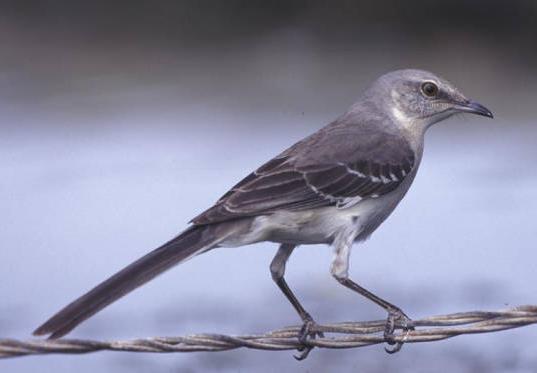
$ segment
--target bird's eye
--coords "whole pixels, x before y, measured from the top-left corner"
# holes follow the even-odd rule
[[[438,93],[438,86],[435,84],[431,82],[426,82],[422,84],[421,89],[424,95],[428,97],[435,97]]]

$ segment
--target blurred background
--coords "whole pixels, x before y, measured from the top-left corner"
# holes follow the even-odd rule
[[[27,339],[31,331],[58,309],[127,264],[186,228],[189,219],[210,205],[233,184],[263,162],[342,113],[379,74],[408,66],[430,70],[454,82],[466,94],[493,110],[495,120],[462,115],[437,125],[428,134],[424,159],[416,181],[402,204],[366,244],[355,246],[351,264],[351,278],[403,308],[412,317],[482,309],[498,309],[535,302],[537,218],[537,107],[537,3],[533,1],[329,1],[183,1],[75,2],[59,1],[0,1],[0,237],[0,337]],[[210,332],[239,334],[260,332],[298,323],[297,316],[271,280],[268,266],[277,248],[273,243],[212,251],[168,272],[81,325],[70,337],[109,339]],[[381,346],[339,351],[315,350],[305,362],[297,363],[288,352],[243,351],[165,355],[103,353],[80,356],[32,357],[0,361],[0,370],[7,372],[92,372],[106,369],[115,371],[218,372],[387,372],[534,372],[537,365],[536,327],[529,327],[501,333],[461,337],[442,342],[405,346],[398,355],[386,355]],[[332,250],[324,246],[299,247],[289,261],[286,278],[318,322],[385,318],[381,309],[338,285],[328,273]]]

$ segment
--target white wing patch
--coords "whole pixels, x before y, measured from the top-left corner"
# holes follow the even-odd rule
[[[358,171],[351,169],[347,164],[340,162],[337,163],[337,164],[346,168],[346,171],[350,173],[358,176],[362,178],[366,178],[369,177],[369,176],[362,173]]]
[[[328,194],[324,193],[321,191],[316,187],[309,182],[305,174],[303,173],[302,173],[304,181],[305,181],[306,185],[316,193],[322,197],[330,201],[330,202],[334,202],[339,203],[340,198],[339,200],[338,198]]]
[[[380,175],[380,177],[378,177],[371,175],[367,175],[355,170],[351,169],[347,164],[340,162],[337,164],[345,167],[347,172],[362,178],[368,178],[373,182],[382,182],[383,184],[387,184],[392,182],[394,181],[398,181],[398,179],[392,172],[390,175],[391,179],[383,175]]]
[[[345,209],[354,206],[363,199],[362,197],[358,196],[354,197],[349,197],[338,200],[336,204],[336,208],[339,209]]]

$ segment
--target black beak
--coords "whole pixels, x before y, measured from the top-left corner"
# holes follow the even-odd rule
[[[460,111],[465,112],[471,113],[491,118],[493,118],[493,115],[491,111],[487,108],[479,103],[475,101],[470,100],[466,102],[456,105],[455,108]]]

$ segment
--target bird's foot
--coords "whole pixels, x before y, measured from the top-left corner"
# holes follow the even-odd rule
[[[293,355],[295,359],[299,360],[303,360],[308,357],[309,353],[314,347],[308,344],[308,338],[315,339],[317,336],[323,338],[324,334],[322,332],[313,330],[317,327],[316,323],[310,315],[304,318],[304,322],[299,332],[298,339],[302,346],[298,348],[299,354],[297,355]]]
[[[385,342],[394,347],[385,347],[385,352],[392,354],[397,352],[402,348],[404,341],[396,341],[394,332],[397,327],[400,327],[405,333],[411,330],[415,330],[412,320],[400,309],[395,307],[388,310],[388,316],[385,327],[384,334]]]

